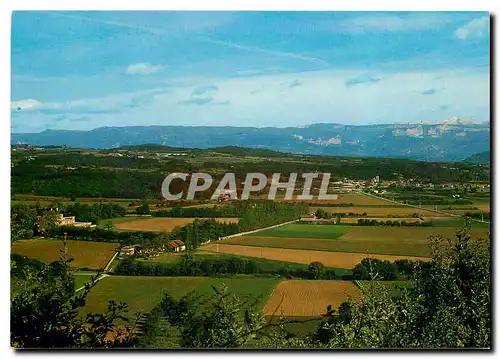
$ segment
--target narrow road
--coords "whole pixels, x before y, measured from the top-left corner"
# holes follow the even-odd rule
[[[109,276],[110,275],[104,273],[100,275],[95,281],[96,282],[97,282],[104,278]],[[81,291],[79,290],[83,290],[85,287],[85,285],[75,290],[75,293]]]

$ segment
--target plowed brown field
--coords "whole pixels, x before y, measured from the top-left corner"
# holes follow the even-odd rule
[[[215,252],[263,258],[274,260],[308,264],[315,261],[319,261],[328,267],[344,268],[351,269],[363,259],[369,257],[384,260],[394,261],[400,259],[425,260],[429,260],[428,258],[402,255],[390,255],[344,252],[333,252],[295,249],[289,249],[266,247],[261,247],[238,245],[232,245],[216,243],[212,243],[205,246],[200,247],[201,251]]]
[[[177,227],[181,227],[194,221],[196,218],[150,218],[146,219],[115,224],[116,228],[123,231],[148,231],[157,232],[170,231]],[[237,218],[215,218],[216,221],[220,222],[233,223],[237,223],[239,219]],[[202,219],[208,219],[207,217]]]
[[[335,309],[349,297],[355,299],[359,297],[359,289],[354,283],[346,281],[322,281],[316,280],[312,281],[304,280],[291,280],[280,282],[267,302],[263,309],[264,315],[271,315],[274,313],[278,316],[282,315],[291,317],[302,316],[311,317],[325,314],[329,305]]]

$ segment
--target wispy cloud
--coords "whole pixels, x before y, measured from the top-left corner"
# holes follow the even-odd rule
[[[464,25],[458,28],[454,33],[455,37],[461,40],[464,40],[472,38],[480,38],[485,36],[489,34],[489,27],[490,21],[489,16],[485,16],[477,18],[470,21]]]
[[[137,64],[132,64],[127,67],[125,71],[126,74],[131,75],[145,75],[157,72],[163,69],[163,66],[159,65],[153,65],[149,63],[135,63]]]
[[[345,81],[345,86],[348,87],[364,84],[374,84],[384,79],[372,76],[360,76],[358,77],[352,78]]]
[[[344,20],[337,26],[337,29],[342,32],[356,33],[375,32],[390,32],[409,31],[431,29],[440,27],[451,21],[451,17],[445,14],[427,13],[412,13],[408,14],[399,14],[395,15],[383,14],[375,14],[354,16]]]
[[[138,107],[153,101],[155,95],[163,93],[168,89],[152,89],[150,90],[144,90],[131,93],[121,93],[100,98],[84,99],[72,101],[58,102],[43,102],[32,99],[27,99],[11,102],[11,110],[12,114],[30,113],[55,114],[100,114],[117,113],[129,109]]]
[[[290,83],[289,83],[288,87],[292,88],[297,87],[303,84],[303,82],[297,79],[298,80],[295,80]]]
[[[329,65],[329,63],[321,59],[314,57],[292,52],[286,52],[282,51],[270,50],[258,47],[245,45],[227,41],[223,41],[209,38],[205,37],[198,37],[197,39],[204,42],[215,44],[227,47],[241,50],[249,52],[263,53],[264,54],[286,58],[294,59],[316,64],[319,65]]]
[[[54,13],[48,12],[48,14],[58,17],[73,19],[80,21],[84,21],[94,23],[119,27],[142,31],[151,33],[157,35],[166,35],[171,34],[164,29],[158,29],[146,26],[142,26],[138,25],[115,21],[111,21],[89,17],[77,15],[66,14],[58,13]]]
[[[187,105],[204,105],[209,103],[212,102],[212,98],[210,97],[195,97],[184,101],[179,102],[180,104]]]
[[[421,94],[424,95],[432,95],[438,92],[440,90],[436,89],[427,89],[429,90],[422,91]]]
[[[212,97],[194,97],[184,101],[180,101],[179,104],[186,105],[200,105],[198,106],[210,104],[213,105],[226,105],[230,103],[230,101],[229,100],[221,101],[214,101]]]
[[[32,99],[27,99],[23,100],[15,101],[11,102],[11,110],[14,111],[30,111],[35,110],[40,107],[43,106],[42,102]]]
[[[203,42],[211,44],[220,45],[226,47],[250,52],[267,54],[268,55],[299,60],[320,65],[329,65],[329,63],[321,59],[314,57],[292,52],[287,52],[275,50],[271,50],[255,46],[251,46],[232,42],[219,40],[207,37],[197,36],[193,36],[190,38]],[[148,32],[157,35],[171,35],[171,32],[161,29],[150,27],[142,26],[120,22],[103,20],[99,19],[73,15],[61,14],[55,14],[56,16],[72,18],[96,23],[100,23],[108,25],[127,28],[139,31]]]
[[[205,94],[210,93],[214,93],[218,91],[218,87],[217,86],[212,84],[213,85],[208,85],[198,86],[193,90],[192,94],[193,96]]]
[[[214,105],[226,105],[230,103],[230,100],[220,101],[215,101],[214,97],[219,90],[219,86],[212,84],[208,85],[202,85],[196,86],[193,90],[189,99],[180,101],[179,100],[178,104],[185,105],[205,105],[209,104]]]
[[[47,128],[58,129],[89,129],[102,126],[152,125],[183,125],[188,126],[205,125],[240,126],[247,124],[254,126],[294,126],[318,122],[339,122],[343,124],[409,122],[443,120],[443,116],[471,116],[482,119],[489,118],[489,72],[484,70],[478,71],[458,72],[454,70],[420,71],[389,73],[376,69],[362,78],[364,68],[357,69],[347,68],[334,70],[310,71],[246,78],[234,78],[211,76],[207,78],[186,78],[186,84],[167,88],[160,94],[136,93],[91,100],[74,101],[71,108],[68,103],[60,103],[59,113],[45,113],[39,110],[13,112],[13,124],[23,124],[14,131],[32,132],[41,131]],[[419,95],[423,90],[447,88],[437,96],[427,96],[424,101],[415,101],[415,94]],[[88,121],[77,122],[77,118],[85,117],[84,111],[89,108],[102,111],[120,109],[118,113],[91,114]],[[192,96],[193,89],[206,87],[211,85],[216,86],[219,90]],[[299,88],[288,88],[297,78],[303,82]],[[346,88],[346,78],[359,85]],[[68,119],[54,120],[65,114]],[[439,108],[445,104],[450,108]]]

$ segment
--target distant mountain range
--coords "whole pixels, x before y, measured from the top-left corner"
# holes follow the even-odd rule
[[[39,133],[14,133],[11,137],[11,144],[22,143],[41,146],[54,145],[66,145],[71,147],[92,148],[112,148],[130,145],[145,144],[160,144],[176,147],[199,148],[210,148],[220,146],[235,146],[268,149],[285,152],[326,155],[391,157],[438,161],[461,161],[477,153],[490,150],[490,127],[488,122],[484,123],[456,118],[452,118],[440,123],[428,123],[412,124],[408,123],[373,125],[316,124],[307,126],[280,128],[230,127],[216,126],[212,127],[158,126],[101,127],[88,131],[64,130],[49,130]]]

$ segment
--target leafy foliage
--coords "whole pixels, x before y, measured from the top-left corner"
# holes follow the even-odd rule
[[[68,262],[64,249],[61,254],[61,259],[48,265],[38,262],[25,259],[18,256],[13,258],[12,267],[12,274],[18,283],[22,284],[18,290],[12,293],[11,304],[11,346],[18,348],[97,348],[127,346],[133,345],[136,339],[132,327],[127,325],[124,329],[119,329],[115,324],[118,319],[123,319],[122,314],[126,309],[126,305],[122,303],[110,302],[106,313],[89,313],[83,318],[79,317],[78,311],[85,303],[85,299],[91,287],[95,283],[96,277],[93,278],[92,284],[87,285],[81,294],[75,294],[75,287],[73,274],[69,271]],[[111,331],[117,334],[113,340],[106,337]]]
[[[489,240],[472,239],[468,228],[457,232],[455,238],[448,239],[438,236],[430,238],[433,252],[433,261],[427,264],[418,266],[413,272],[414,285],[397,296],[392,295],[386,287],[374,283],[362,287],[363,296],[360,302],[348,301],[344,306],[347,310],[338,318],[332,318],[326,321],[317,332],[317,340],[327,347],[358,348],[390,348],[394,347],[437,348],[489,347],[491,343],[491,309]]]

